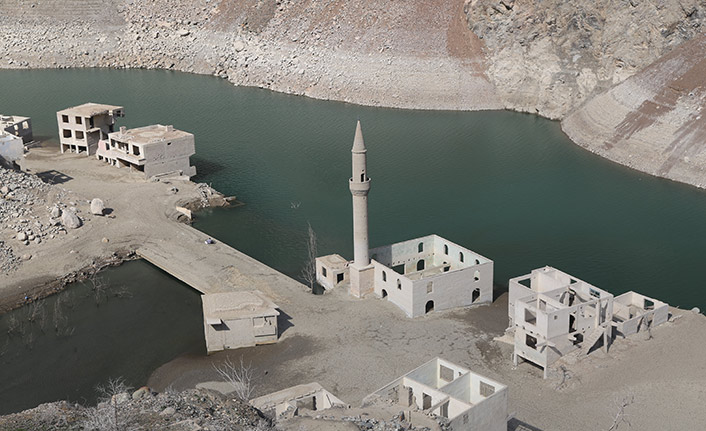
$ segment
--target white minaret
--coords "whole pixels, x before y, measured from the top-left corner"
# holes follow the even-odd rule
[[[364,142],[360,122],[358,121],[352,150],[352,176],[349,181],[349,187],[352,195],[353,207],[353,228],[354,250],[354,261],[350,268],[351,274],[351,292],[354,296],[361,297],[373,289],[372,268],[369,256],[368,225],[368,195],[370,188],[370,179],[367,174],[366,148]]]

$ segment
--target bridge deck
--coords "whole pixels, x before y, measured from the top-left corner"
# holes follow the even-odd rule
[[[246,290],[259,290],[266,294],[292,289],[304,289],[301,284],[279,272],[233,248],[216,240],[216,244],[206,244],[207,235],[187,225],[176,225],[173,236],[167,240],[148,240],[137,249],[138,255],[151,263],[204,294]]]

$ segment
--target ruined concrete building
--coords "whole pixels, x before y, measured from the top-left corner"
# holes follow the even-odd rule
[[[24,154],[25,148],[25,144],[31,142],[33,138],[31,124],[31,119],[27,117],[4,115],[0,114],[0,162],[8,167],[15,167],[20,161]]]
[[[124,116],[123,107],[117,106],[92,103],[87,103],[57,112],[61,153],[68,151],[77,153],[84,152],[89,156],[95,154],[100,140],[108,139],[108,134],[114,131],[115,118]]]
[[[170,125],[151,125],[132,129],[120,128],[118,132],[109,133],[106,139],[100,141],[96,155],[99,160],[103,160],[116,167],[128,167],[143,173],[146,178],[157,175],[174,174],[190,177],[196,174],[195,166],[190,166],[190,158],[195,152],[194,134],[175,129]]]
[[[316,258],[316,281],[326,289],[348,284],[350,293],[359,298],[374,292],[378,297],[388,299],[403,310],[410,317],[417,317],[432,311],[492,302],[493,296],[493,261],[436,235],[431,235],[372,249],[368,245],[368,219],[367,198],[371,181],[367,174],[366,150],[360,125],[358,121],[352,152],[352,176],[349,181],[353,202],[354,260],[349,262],[337,254]]]
[[[439,358],[436,358],[386,385],[366,398],[364,404],[373,404],[380,400],[396,403],[399,408],[403,409],[412,407],[434,415],[448,419],[448,430],[455,431],[507,431],[507,403],[508,395],[506,386],[469,370]]]
[[[271,417],[278,419],[300,415],[300,410],[306,410],[310,412],[316,412],[328,409],[334,407],[350,407],[331,393],[322,387],[319,383],[314,382],[312,383],[299,385],[288,388],[250,400],[250,404],[262,412]]]
[[[278,338],[277,316],[280,314],[275,304],[270,301],[259,291],[245,292],[230,292],[206,294],[202,296],[205,335],[207,350],[209,354],[216,351],[274,343]]]
[[[4,133],[22,138],[23,143],[27,143],[33,140],[33,137],[30,117],[6,115],[0,114],[0,135]]]
[[[551,267],[545,267],[534,270],[529,274],[509,280],[508,332],[512,333],[514,340],[513,362],[516,366],[520,358],[542,367],[546,379],[548,367],[565,354],[581,348],[581,355],[586,355],[601,343],[606,350],[614,335],[628,336],[641,330],[650,328],[666,321],[668,317],[668,304],[633,292],[628,292],[617,297],[592,285]]]

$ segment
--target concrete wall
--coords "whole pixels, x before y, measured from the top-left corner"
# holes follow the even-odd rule
[[[456,422],[461,422],[461,426],[454,423],[454,431],[460,430],[467,431],[483,430],[492,431],[507,431],[507,411],[508,391],[507,387],[496,387],[496,392],[491,396],[484,399],[468,411],[469,419],[467,424],[463,424],[463,416],[456,418]]]
[[[482,264],[422,278],[413,282],[412,291],[413,300],[412,317],[417,317],[426,314],[426,306],[428,301],[434,301],[434,311],[439,311],[476,304],[489,303],[493,300],[493,262],[490,261]],[[478,296],[474,302],[473,298],[473,292],[478,288]]]
[[[375,260],[371,260],[374,270],[374,291],[379,297],[384,298],[395,304],[405,312],[408,317],[414,317],[413,290],[413,282],[403,275],[400,274],[388,267]]]
[[[668,304],[650,297],[645,296],[635,292],[631,291],[623,294],[615,298],[613,305],[614,309],[614,320],[616,323],[616,329],[618,334],[624,337],[634,334],[642,330],[659,325],[667,321],[669,315]]]
[[[20,137],[23,141],[23,143],[27,143],[33,140],[33,136],[32,132],[31,119],[27,118],[14,124],[7,125],[4,129],[4,131],[15,136]]]
[[[57,120],[59,131],[59,140],[62,153],[68,150],[86,151],[88,156],[96,153],[98,143],[100,139],[106,139],[108,134],[113,131],[115,121],[114,117],[108,114],[96,115],[92,117],[85,117],[76,115],[70,111],[59,111],[57,114]],[[88,130],[94,128],[98,128],[101,130],[89,133]],[[77,117],[81,119],[81,123],[77,123]],[[65,136],[65,130],[70,136]]]
[[[253,346],[260,344],[265,344],[277,341],[277,316],[261,316],[263,317],[247,318],[235,320],[227,320],[219,325],[211,325],[205,322],[204,324],[207,349],[208,353],[222,350]]]
[[[180,138],[161,142],[144,145],[141,149],[144,160],[145,160],[144,167],[145,176],[149,178],[152,176],[175,171],[183,171],[184,175],[188,176],[192,176],[196,174],[195,167],[190,166],[190,162],[189,157],[195,153],[195,145],[193,135],[189,134]]]

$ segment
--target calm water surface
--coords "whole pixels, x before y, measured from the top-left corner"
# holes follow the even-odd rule
[[[246,203],[242,208],[210,210],[199,215],[196,227],[287,274],[298,276],[304,258],[307,221],[318,233],[320,254],[336,252],[352,258],[351,201],[346,182],[350,174],[350,154],[356,119],[362,119],[372,186],[369,199],[371,247],[435,232],[495,260],[495,282],[504,288],[509,278],[549,264],[616,294],[633,289],[683,307],[706,307],[701,271],[706,251],[706,193],[694,188],[644,175],[599,158],[570,143],[557,123],[529,115],[507,112],[439,112],[380,109],[306,99],[247,88],[237,88],[217,78],[159,71],[88,70],[0,71],[0,112],[32,116],[36,136],[56,140],[56,110],[89,101],[125,105],[127,115],[119,124],[133,127],[156,123],[173,124],[196,135],[198,181],[206,182]],[[74,333],[60,336],[51,328],[38,331],[31,347],[23,347],[22,336],[7,333],[10,318],[27,319],[29,308],[0,318],[0,385],[0,414],[57,398],[92,399],[92,387],[110,377],[124,375],[132,385],[141,385],[158,365],[185,351],[203,351],[199,298],[184,285],[144,263],[133,263],[105,273],[112,286],[126,286],[131,295],[113,297],[97,307],[90,288],[75,286],[64,294],[76,296]],[[54,309],[50,298],[45,309]]]

